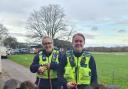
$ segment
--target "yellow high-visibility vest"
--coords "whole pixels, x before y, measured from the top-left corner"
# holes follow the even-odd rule
[[[83,52],[83,54],[79,57],[75,57],[73,53],[73,51],[68,51],[67,53],[66,51],[67,59],[67,65],[65,67],[65,71],[64,76],[68,83],[69,82],[77,82],[79,84],[85,84],[89,85],[91,81],[91,69],[89,67],[89,63],[91,55],[89,53]]]
[[[43,57],[44,53],[43,55],[42,50],[39,54],[39,64],[42,65],[47,64],[52,62],[56,62],[59,63],[58,57],[59,53],[59,51],[54,49],[49,57],[46,57],[46,55],[44,56]],[[47,69],[44,73],[40,74],[37,73],[37,77],[39,78],[48,79],[48,71]],[[57,78],[57,71],[51,69],[50,72],[50,78],[53,79]]]

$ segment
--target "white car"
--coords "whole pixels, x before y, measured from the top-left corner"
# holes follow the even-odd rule
[[[3,46],[0,46],[0,54],[2,58],[5,57],[3,58],[7,58],[7,48]]]

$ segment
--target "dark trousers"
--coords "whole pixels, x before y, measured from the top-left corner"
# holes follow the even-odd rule
[[[86,85],[79,85],[76,87],[71,89],[95,89],[93,87]],[[63,88],[66,89],[68,88]]]
[[[78,89],[92,89],[94,88],[90,86],[80,85],[79,84]]]
[[[51,79],[51,84],[49,80],[50,79],[37,79],[36,83],[37,87],[37,89],[51,89],[52,86],[52,89],[58,89],[58,84],[57,79]]]

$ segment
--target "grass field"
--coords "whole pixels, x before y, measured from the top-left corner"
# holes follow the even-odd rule
[[[123,53],[118,53],[114,52],[116,53],[112,52],[114,53],[93,53],[94,56],[96,61],[98,74],[98,78],[100,83],[108,84],[110,85],[114,84],[115,85],[119,85],[121,89],[126,89],[127,86],[128,88],[127,84],[128,86],[128,68],[127,70],[128,64],[128,53],[122,52]]]
[[[97,66],[98,78],[99,83],[101,83],[111,85],[117,85],[121,88],[119,89],[126,89],[127,86],[128,88],[128,52],[116,52],[108,53],[104,53],[94,52],[96,53],[92,53],[96,61]],[[27,67],[29,67],[33,59],[34,55],[35,54],[27,54],[25,55],[13,55],[9,56],[9,60],[10,59],[14,61]]]
[[[12,55],[8,56],[9,59],[16,62],[17,63],[22,65],[26,67],[29,67],[33,60],[34,56],[34,54],[21,54],[17,55]]]

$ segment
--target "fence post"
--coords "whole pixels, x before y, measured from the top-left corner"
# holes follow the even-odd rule
[[[115,72],[113,69],[112,76],[112,84],[114,84]]]

